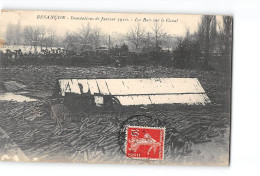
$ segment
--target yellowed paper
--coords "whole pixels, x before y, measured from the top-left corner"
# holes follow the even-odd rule
[[[233,20],[231,16],[215,15],[149,14],[85,12],[2,10],[0,27],[0,161],[95,163],[134,164],[204,165],[225,166],[229,165],[231,88],[232,34]]]

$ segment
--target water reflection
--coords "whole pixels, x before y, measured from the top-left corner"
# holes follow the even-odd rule
[[[25,102],[37,101],[37,99],[32,98],[22,95],[12,93],[6,92],[4,93],[0,93],[0,101],[13,101],[22,102],[27,101]]]

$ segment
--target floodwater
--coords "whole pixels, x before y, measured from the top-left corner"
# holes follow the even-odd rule
[[[13,101],[22,102],[27,101],[25,102],[37,101],[37,99],[31,98],[23,95],[11,93],[10,92],[6,92],[4,93],[0,93],[0,101]]]

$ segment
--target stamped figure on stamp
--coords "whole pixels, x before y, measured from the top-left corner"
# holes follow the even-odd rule
[[[165,128],[146,127],[128,126],[127,129],[127,135],[126,152],[126,156],[130,158],[143,159],[163,160],[165,132]]]

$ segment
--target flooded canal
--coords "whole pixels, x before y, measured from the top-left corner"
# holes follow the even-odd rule
[[[25,102],[37,101],[37,99],[32,98],[22,95],[18,94],[20,93],[15,94],[15,93],[6,92],[4,93],[0,93],[0,101],[13,101],[22,102],[27,101]]]

